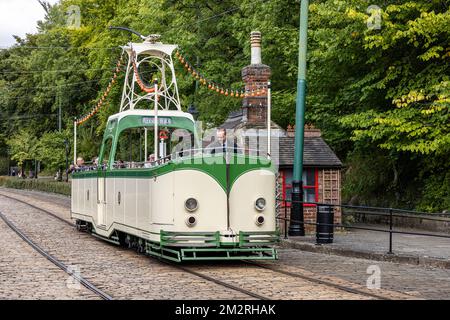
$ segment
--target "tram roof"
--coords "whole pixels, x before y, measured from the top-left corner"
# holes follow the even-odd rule
[[[152,117],[156,116],[154,110],[148,109],[134,109],[132,110],[128,110],[112,115],[108,118],[108,121],[116,119],[119,121],[126,117],[131,116],[145,116]],[[159,117],[177,117],[186,118],[194,122],[193,116],[189,113],[175,110],[158,110],[157,115]]]
[[[134,109],[132,110],[127,110],[113,115],[108,118],[108,123],[104,137],[110,136],[129,128],[146,127],[153,127],[155,116],[154,110],[144,109]],[[174,110],[158,110],[158,122],[160,126],[184,129],[193,132],[195,131],[195,123],[192,115],[185,112]]]
[[[141,43],[129,43],[125,46],[121,47],[128,52],[129,55],[133,49],[138,55],[144,53],[159,53],[157,52],[163,53],[169,56],[171,56],[174,50],[179,47],[177,45],[165,44],[158,42],[152,43],[148,42],[145,42]]]

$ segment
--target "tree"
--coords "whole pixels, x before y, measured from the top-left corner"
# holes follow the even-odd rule
[[[10,149],[11,159],[17,162],[21,169],[22,175],[24,178],[24,165],[25,161],[30,160],[36,159],[36,147],[37,139],[35,135],[31,131],[27,129],[22,129],[10,138],[7,142]]]
[[[67,139],[67,135],[63,132],[48,132],[43,134],[40,138],[37,144],[36,149],[36,158],[44,163],[47,169],[57,170],[64,166],[66,157],[65,152],[65,140]]]
[[[359,112],[344,117],[340,120],[343,125],[352,128],[352,139],[356,141],[371,141],[383,149],[424,154],[445,154],[450,152],[450,49],[447,42],[450,37],[450,12],[442,7],[440,1],[409,1],[405,3],[389,5],[381,11],[382,27],[379,31],[368,30],[361,34],[362,48],[368,59],[366,64],[370,71],[353,84],[363,92],[360,101],[367,101],[367,107]],[[357,20],[358,13],[352,13]]]
[[[311,0],[308,36],[308,84],[306,120],[322,130],[324,138],[348,165],[344,187],[346,199],[356,196],[367,203],[425,208],[429,210],[444,210],[447,202],[440,200],[447,194],[444,188],[431,192],[448,177],[449,137],[449,10],[447,0],[387,0],[374,7],[366,0]],[[38,33],[17,39],[17,46],[0,51],[0,115],[1,123],[0,150],[19,129],[26,128],[37,138],[57,129],[57,110],[62,107],[63,128],[70,128],[74,117],[86,114],[100,98],[112,74],[121,51],[119,46],[131,40],[141,41],[127,33],[107,30],[110,25],[130,27],[144,34],[160,33],[164,43],[177,43],[186,58],[209,79],[236,89],[242,88],[241,69],[250,62],[249,33],[254,30],[262,31],[263,62],[272,68],[273,120],[285,127],[294,123],[296,88],[299,10],[299,0],[233,0],[217,1],[173,0],[123,0],[105,1],[81,0],[61,0],[58,4],[46,7],[46,18],[38,24]],[[176,70],[183,109],[195,102],[203,122],[213,125],[222,123],[230,111],[241,107],[241,100],[218,95],[200,85],[177,63]],[[108,117],[118,111],[124,74],[120,73],[116,83],[96,117],[79,127],[79,154],[87,158],[96,155]],[[80,6],[81,28],[67,28],[66,11],[72,5]],[[368,168],[377,170],[366,180]],[[53,162],[48,156],[44,162]]]

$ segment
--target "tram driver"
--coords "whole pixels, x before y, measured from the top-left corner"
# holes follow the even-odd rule
[[[218,128],[216,134],[216,140],[207,146],[206,149],[210,154],[223,153],[232,152],[238,154],[236,153],[241,153],[241,150],[239,150],[237,142],[233,139],[233,141],[229,141],[234,137],[227,138],[226,128]]]

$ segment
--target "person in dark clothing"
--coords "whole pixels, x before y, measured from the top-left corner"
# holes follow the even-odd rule
[[[231,142],[230,139],[227,139],[226,130],[223,128],[219,128],[217,131],[216,139],[214,142],[207,146],[207,151],[211,154],[222,153],[231,152],[236,153],[240,153],[236,141]]]

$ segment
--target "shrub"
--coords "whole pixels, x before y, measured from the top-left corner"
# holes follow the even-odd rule
[[[0,186],[17,189],[34,190],[53,193],[61,194],[65,195],[70,196],[71,192],[71,187],[70,183],[53,181],[53,180],[26,179],[25,179],[0,176]]]

